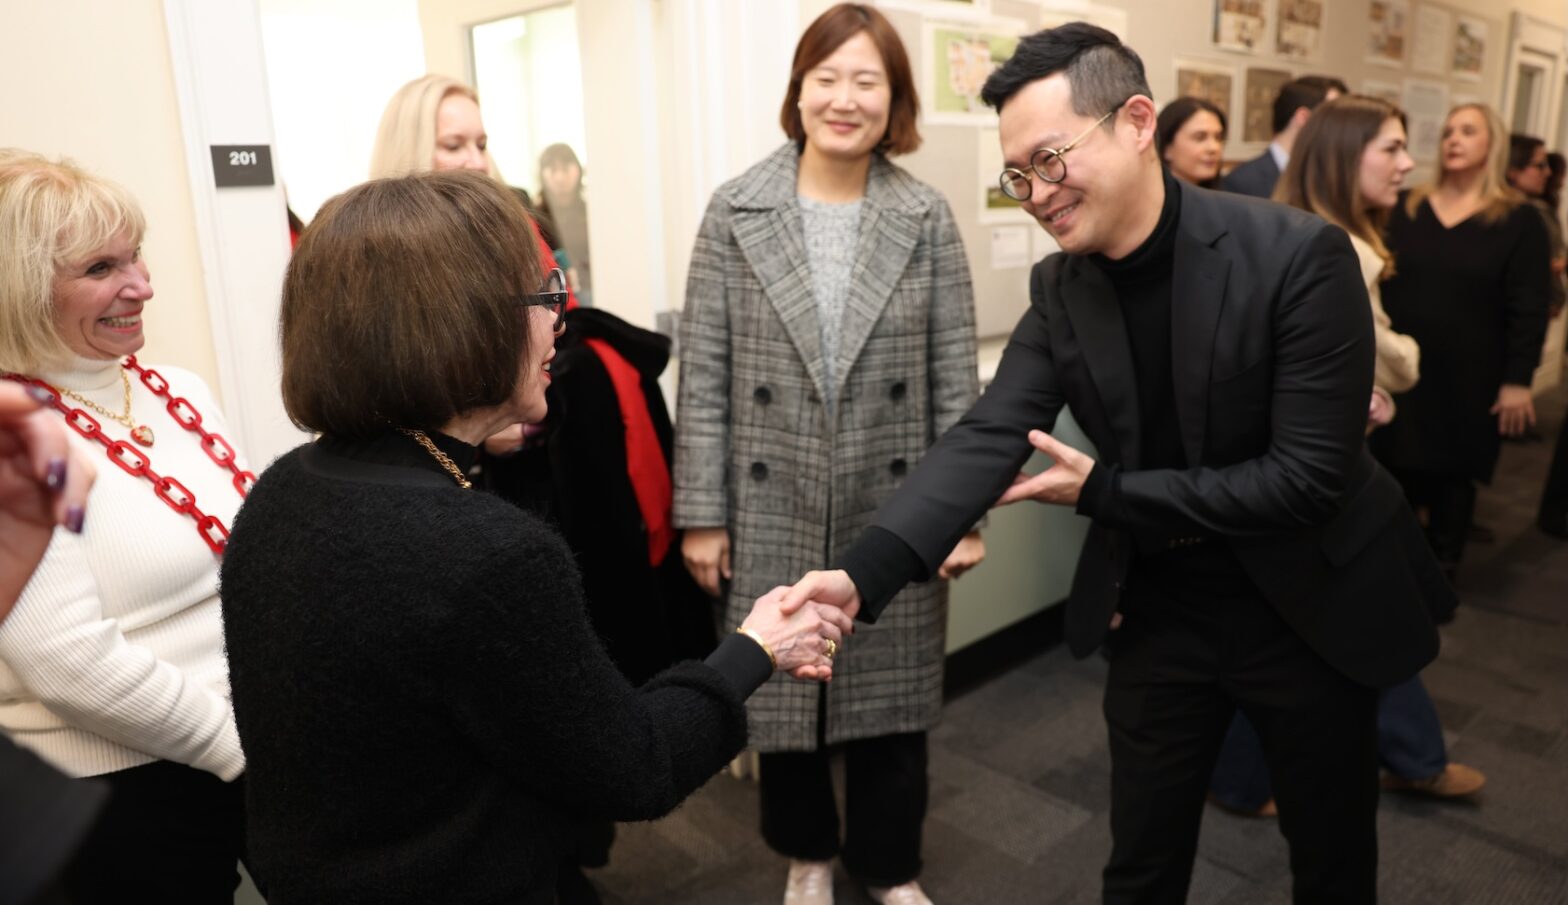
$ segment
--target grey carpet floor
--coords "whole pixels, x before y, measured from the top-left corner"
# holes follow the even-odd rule
[[[1380,901],[1388,905],[1542,905],[1568,902],[1568,544],[1534,530],[1535,506],[1568,390],[1541,399],[1545,442],[1505,445],[1496,483],[1482,492],[1476,520],[1497,532],[1496,543],[1471,546],[1458,584],[1464,603],[1455,622],[1443,629],[1443,654],[1424,674],[1443,719],[1451,759],[1484,770],[1490,782],[1474,802],[1436,802],[1385,793],[1380,807]],[[932,802],[925,829],[923,886],[938,905],[1098,903],[1099,871],[1109,850],[1107,752],[1099,703],[1106,665],[1097,659],[1075,661],[1061,648],[1045,649],[1015,669],[950,701],[931,745]],[[755,785],[726,775],[716,778],[675,814],[659,822],[623,826],[609,866],[590,873],[608,904],[675,903],[686,905],[772,905],[781,901],[785,864],[759,840]],[[1270,905],[1289,902],[1288,852],[1274,821],[1243,819],[1211,808],[1206,812],[1189,903],[1196,905]],[[872,902],[839,868],[836,874],[836,900],[846,905]]]

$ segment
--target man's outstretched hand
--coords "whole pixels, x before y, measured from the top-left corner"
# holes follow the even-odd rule
[[[1020,472],[1014,482],[997,501],[998,506],[1029,499],[1057,505],[1076,506],[1082,489],[1096,461],[1086,454],[1062,443],[1042,430],[1032,430],[1027,437],[1034,447],[1051,458],[1054,464],[1049,468],[1033,476]]]
[[[809,572],[790,588],[780,606],[781,612],[786,615],[793,613],[809,602],[837,607],[853,619],[860,609],[861,599],[858,590],[846,571],[841,570]]]

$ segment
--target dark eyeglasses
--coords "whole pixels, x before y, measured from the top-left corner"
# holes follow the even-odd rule
[[[514,299],[522,306],[544,306],[551,309],[554,317],[553,328],[559,334],[564,328],[564,313],[569,297],[565,275],[560,267],[551,270],[547,276],[541,291],[537,293],[518,297]]]
[[[1116,114],[1126,102],[1126,100],[1108,112],[1082,133],[1059,149],[1039,148],[1031,156],[1029,169],[1044,182],[1054,184],[1065,180],[1067,173],[1065,154],[1073,149],[1109,118]],[[1017,168],[1006,168],[998,178],[1001,190],[1010,199],[1021,202],[1026,201],[1031,197],[1033,191],[1029,174]]]

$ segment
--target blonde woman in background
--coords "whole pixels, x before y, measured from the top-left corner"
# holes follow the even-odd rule
[[[381,119],[371,157],[370,178],[377,179],[437,171],[464,170],[484,172],[501,183],[501,177],[488,150],[489,139],[481,115],[476,91],[456,79],[437,74],[428,74],[404,84],[389,101]],[[547,274],[559,266],[553,253],[554,239],[525,189],[510,187],[528,209]],[[485,443],[486,452],[505,454],[515,451],[523,441],[523,425],[511,426]],[[574,292],[570,307],[577,305]]]
[[[40,391],[99,472],[90,496],[91,520],[79,508],[66,519],[0,631],[0,731],[72,777],[96,777],[111,789],[110,801],[63,880],[72,901],[232,902],[243,839],[241,775],[246,766],[232,710],[218,591],[218,572],[229,528],[253,479],[227,441],[223,415],[206,385],[189,371],[137,362],[153,292],[141,249],[146,223],[138,203],[123,189],[72,164],[0,148],[0,376]]]
[[[1385,241],[1398,267],[1382,286],[1382,301],[1395,329],[1413,338],[1421,347],[1423,380],[1399,398],[1400,415],[1370,437],[1372,451],[1402,484],[1412,504],[1427,509],[1427,537],[1449,576],[1455,575],[1471,525],[1477,482],[1490,483],[1503,436],[1518,435],[1536,421],[1530,387],[1542,350],[1549,300],[1550,255],[1547,232],[1537,211],[1505,181],[1510,137],[1499,116],[1484,105],[1466,104],[1449,112],[1442,133],[1438,180],[1408,192],[1391,211]]]
[[[1298,135],[1289,163],[1276,188],[1274,200],[1314,213],[1347,231],[1360,262],[1372,309],[1376,347],[1375,369],[1367,428],[1373,431],[1395,418],[1391,394],[1409,391],[1420,380],[1420,349],[1411,337],[1395,332],[1381,304],[1381,283],[1395,271],[1395,263],[1380,234],[1414,164],[1408,152],[1404,112],[1381,100],[1350,94],[1319,106]],[[1477,769],[1448,761],[1441,723],[1419,675],[1379,692],[1377,745],[1387,787],[1445,797],[1469,796],[1484,786],[1485,778]],[[1211,780],[1211,797],[1224,808],[1248,815],[1270,816],[1275,812],[1268,771],[1256,732],[1244,716],[1236,715]],[[1437,612],[1433,618],[1445,622],[1453,613]]]

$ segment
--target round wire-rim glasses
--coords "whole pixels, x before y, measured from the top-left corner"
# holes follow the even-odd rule
[[[557,267],[551,270],[546,277],[542,290],[538,293],[518,297],[516,301],[523,306],[543,306],[549,308],[553,317],[553,329],[558,333],[564,328],[564,314],[569,296],[565,275],[561,268]]]
[[[1045,183],[1056,184],[1065,180],[1067,171],[1064,155],[1090,136],[1094,130],[1115,114],[1125,105],[1125,101],[1106,113],[1078,136],[1059,149],[1039,148],[1031,155],[1029,167]],[[1020,169],[1010,167],[1003,170],[999,177],[999,185],[1004,195],[1015,201],[1025,202],[1032,196],[1032,183],[1029,175]]]

